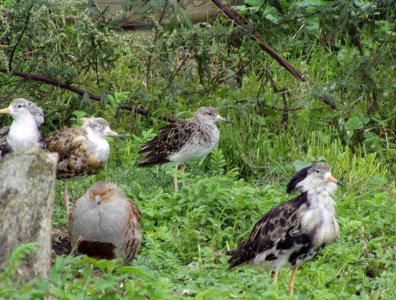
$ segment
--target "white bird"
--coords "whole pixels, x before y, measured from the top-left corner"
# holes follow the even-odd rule
[[[42,109],[32,102],[22,98],[18,98],[13,100],[9,107],[0,110],[0,114],[11,114],[13,121],[10,127],[3,127],[0,131],[0,159],[7,153],[14,150],[33,146],[41,148],[45,148],[44,138],[40,130],[40,126],[44,123],[44,114]]]

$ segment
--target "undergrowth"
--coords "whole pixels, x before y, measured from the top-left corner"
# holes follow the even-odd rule
[[[26,255],[35,250],[35,245],[24,245],[14,253],[9,268],[0,274],[0,299],[116,299],[124,297],[135,299],[287,299],[290,270],[282,270],[278,286],[273,286],[270,272],[245,266],[228,270],[225,252],[246,239],[256,221],[271,208],[293,197],[285,192],[287,182],[296,171],[316,161],[327,161],[332,167],[332,174],[346,185],[335,194],[341,233],[339,240],[326,248],[313,260],[306,263],[297,274],[295,299],[396,299],[396,268],[395,115],[394,13],[389,2],[345,1],[249,1],[238,9],[253,21],[249,25],[310,79],[310,83],[299,83],[244,34],[233,44],[230,39],[241,33],[229,20],[220,19],[212,24],[171,24],[142,33],[120,33],[112,20],[85,7],[87,1],[42,1],[47,5],[37,5],[30,1],[6,1],[0,4],[0,66],[8,65],[19,71],[44,74],[100,95],[100,101],[92,102],[87,93],[82,96],[51,86],[28,80],[21,82],[16,76],[0,75],[3,94],[31,99],[44,108],[47,123],[43,128],[45,133],[65,127],[77,125],[81,117],[93,115],[107,118],[114,130],[129,138],[125,141],[110,139],[111,156],[105,168],[100,174],[71,182],[69,190],[74,201],[98,180],[107,180],[117,183],[138,206],[143,216],[143,247],[136,260],[126,267],[119,261],[99,261],[85,257],[60,256],[56,258],[49,279],[18,280],[16,271]],[[220,124],[220,147],[202,160],[189,163],[186,174],[186,187],[176,194],[172,187],[173,164],[137,169],[140,145],[152,138],[165,123],[158,116],[189,118],[202,105],[214,106],[234,124]],[[54,228],[65,229],[67,222],[63,199],[63,182],[56,183],[56,203],[53,220]],[[147,107],[151,113],[150,118],[119,107],[121,103]],[[350,28],[353,24],[361,26],[358,31],[364,53],[360,54],[352,38]],[[284,5],[283,14],[270,5],[274,2]],[[334,104],[333,109],[322,100],[325,93]],[[27,10],[31,16],[31,26],[24,27]],[[9,124],[10,119],[1,118],[1,124]]]
[[[208,157],[199,162],[189,163],[186,176],[187,186],[178,193],[173,193],[172,180],[172,165],[157,166],[151,169],[128,167],[113,158],[104,172],[96,177],[72,183],[70,189],[73,195],[80,195],[96,180],[103,179],[115,182],[126,191],[142,212],[144,240],[142,251],[130,266],[123,266],[121,261],[97,260],[85,257],[59,256],[55,261],[49,279],[37,279],[27,282],[15,282],[12,271],[25,252],[35,250],[28,247],[15,253],[10,266],[0,277],[0,294],[3,299],[18,299],[41,298],[51,296],[59,299],[92,298],[117,299],[125,296],[135,299],[289,299],[287,283],[291,272],[285,268],[281,273],[278,287],[272,286],[271,272],[249,267],[244,267],[228,270],[226,252],[247,237],[253,225],[266,211],[292,197],[284,192],[289,177],[298,169],[315,161],[326,160],[333,166],[333,175],[346,185],[336,193],[337,211],[341,232],[339,240],[326,248],[313,260],[306,263],[298,272],[295,299],[390,299],[396,297],[394,286],[396,275],[395,249],[396,233],[394,228],[396,207],[394,183],[391,179],[389,168],[376,159],[375,154],[354,154],[338,140],[324,142],[313,133],[307,141],[305,159],[297,151],[284,166],[284,172],[273,181],[273,174],[254,180],[244,180],[237,169],[228,169],[221,148],[216,150]],[[58,192],[55,225],[61,227],[67,224],[56,216],[64,214],[62,193]],[[127,147],[139,147],[132,141]],[[135,142],[144,142],[136,137]],[[148,131],[146,139],[152,135]]]

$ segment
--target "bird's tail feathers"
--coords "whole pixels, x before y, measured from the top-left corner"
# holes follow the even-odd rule
[[[151,158],[147,158],[142,161],[138,162],[137,166],[138,165],[140,167],[144,167],[161,164],[167,163],[170,161],[164,157],[149,157]]]

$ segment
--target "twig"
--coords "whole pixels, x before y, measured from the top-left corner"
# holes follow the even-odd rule
[[[183,59],[181,63],[179,65],[176,70],[172,75],[168,81],[167,85],[165,87],[161,92],[159,96],[160,100],[163,97],[165,92],[170,86],[173,82],[175,78],[181,69],[184,65],[188,57],[188,55],[186,55]]]
[[[190,96],[196,94],[205,94],[209,92],[217,87],[221,84],[235,76],[234,74],[220,79],[218,81],[212,80],[213,83],[208,87],[205,88],[192,91],[185,91],[181,93],[181,95],[186,96]]]
[[[149,51],[147,64],[146,65],[146,91],[149,92],[150,90],[150,77],[151,63],[154,50],[154,46],[155,45],[151,46]],[[155,35],[153,40],[153,44],[155,44],[159,34],[158,35],[158,30],[156,27],[155,31]]]
[[[166,0],[161,13],[158,23],[161,24],[162,20],[164,16],[165,12],[166,9],[168,4],[168,0]]]
[[[365,56],[365,52],[362,44],[361,41],[358,29],[355,23],[351,21],[350,26],[350,34],[352,38],[353,42],[358,49],[361,56]],[[351,19],[351,16],[350,17]]]
[[[328,95],[322,94],[324,95],[319,95],[319,97],[318,98],[322,100],[325,104],[329,105],[331,108],[335,109],[337,108],[335,104],[333,102]]]
[[[11,97],[23,84],[29,80],[29,78],[23,78],[9,94],[3,98],[0,102],[0,104],[3,104],[8,101]]]
[[[83,89],[79,88],[68,83],[64,83],[60,81],[42,74],[30,74],[19,71],[14,71],[10,73],[6,68],[0,68],[0,72],[3,73],[13,75],[27,79],[30,79],[41,82],[67,90],[82,96],[86,93],[90,99],[97,101],[101,100],[100,96],[91,92],[84,91]],[[121,108],[146,116],[152,116],[148,109],[142,106],[134,104],[120,104]],[[177,122],[178,119],[165,116],[160,116],[157,118],[170,122]]]
[[[242,16],[227,5],[223,5],[220,0],[211,0],[226,16],[235,21],[235,23],[241,27],[245,33],[249,35],[250,38],[258,42],[261,48],[269,54],[275,59],[293,75],[300,80],[304,82],[306,81],[305,76],[282,56],[275,51],[275,50],[271,48],[269,44],[262,39],[257,35],[253,34],[244,21],[243,22]]]
[[[27,28],[30,17],[30,13],[33,6],[33,3],[31,3],[28,9],[28,11],[26,17],[24,26],[22,30],[22,31],[18,37],[16,42],[10,53],[10,58],[8,66],[9,71],[10,70],[12,70],[12,63],[15,53],[16,50]]]
[[[262,107],[264,107],[272,109],[276,111],[282,111],[282,113],[285,109],[284,108],[280,108],[273,106],[272,106],[265,104],[261,104]],[[304,109],[304,107],[297,107],[293,108],[287,108],[287,111],[295,111]],[[244,103],[248,102],[247,100],[243,99],[242,99],[237,102],[239,103]]]
[[[289,110],[288,97],[290,95],[289,91],[284,88],[279,88],[276,83],[271,74],[267,69],[264,69],[264,73],[267,79],[269,79],[271,83],[271,85],[273,89],[276,94],[281,94],[283,101],[284,106],[283,111],[282,119],[282,123],[285,129],[289,128],[288,127],[289,113],[288,115]]]

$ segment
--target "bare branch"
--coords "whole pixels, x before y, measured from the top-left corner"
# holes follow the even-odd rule
[[[10,72],[5,68],[0,68],[0,72],[5,74],[14,75],[26,79],[30,79],[48,84],[63,89],[73,92],[82,96],[86,93],[90,99],[97,101],[101,100],[100,96],[91,92],[87,92],[82,89],[67,83],[60,82],[60,81],[42,74],[30,74],[18,71]],[[125,103],[120,105],[121,108],[146,116],[152,116],[148,109],[136,104]],[[179,119],[170,117],[163,116],[159,116],[158,118],[169,122],[175,122]]]

